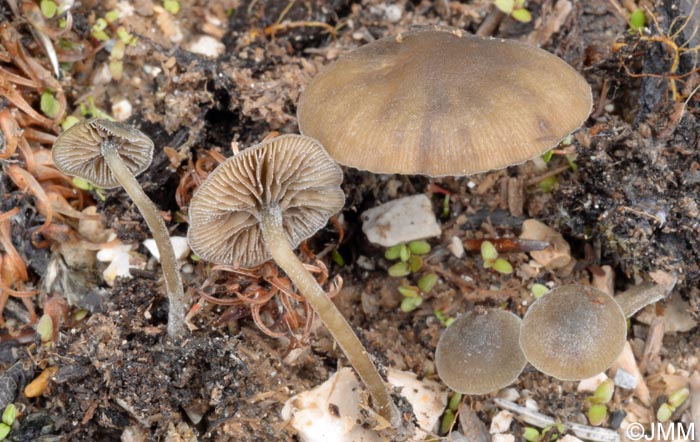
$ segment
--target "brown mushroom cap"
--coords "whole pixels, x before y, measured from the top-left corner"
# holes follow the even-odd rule
[[[92,119],[81,124],[77,124],[61,134],[54,144],[52,151],[53,162],[59,170],[68,175],[81,177],[98,187],[109,189],[121,186],[103,158],[101,150],[104,143],[114,143],[119,156],[133,176],[137,176],[149,166],[152,160],[154,145],[150,138],[138,130],[130,126],[117,122],[99,119]]]
[[[626,319],[622,310],[612,297],[604,292],[589,286],[573,284],[554,289],[531,305],[523,319],[520,336],[520,345],[526,358],[534,367],[548,375],[564,380],[578,380],[594,376],[609,368],[622,351],[626,338]]]
[[[270,254],[265,245],[259,223],[261,212],[276,205],[281,209],[285,232],[290,245],[294,249],[304,240],[326,225],[329,218],[343,207],[345,198],[340,186],[343,176],[341,170],[318,142],[308,137],[297,135],[284,135],[251,147],[230,158],[215,169],[194,195],[190,203],[188,239],[194,252],[204,260],[220,264],[254,267],[270,259]]]
[[[543,153],[581,125],[592,109],[591,89],[584,79],[568,64],[548,52],[518,42],[470,36],[459,30],[432,29],[411,32],[380,39],[357,49],[325,68],[304,90],[298,103],[298,119],[301,132],[318,140],[339,163],[377,173],[423,174],[432,176],[467,175],[519,164]]]
[[[435,360],[438,374],[444,383],[452,389],[463,394],[486,394],[504,387],[515,381],[526,365],[526,360],[518,345],[518,338],[521,320],[511,312],[500,310],[489,310],[484,313],[471,312],[461,316],[443,332],[436,349]]]

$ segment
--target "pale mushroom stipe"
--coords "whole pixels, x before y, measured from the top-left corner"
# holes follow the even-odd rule
[[[135,177],[146,169],[151,163],[154,145],[150,138],[136,129],[125,124],[108,120],[90,119],[75,125],[61,134],[53,145],[52,155],[55,166],[65,174],[82,178],[98,187],[109,189],[122,186],[138,208],[152,233],[158,248],[169,304],[167,329],[169,336],[175,338],[184,336],[187,331],[185,315],[188,304],[167,228],[157,208],[144,192]]]
[[[190,203],[188,239],[192,250],[203,259],[214,263],[244,267],[254,267],[272,258],[286,273],[334,337],[372,396],[376,409],[395,426],[400,418],[388,390],[363,346],[348,323],[317,282],[305,268],[293,251],[300,243],[326,225],[328,218],[343,208],[345,197],[340,186],[344,175],[339,167],[316,140],[301,135],[284,135],[251,147],[228,159],[214,170],[196,192]]]

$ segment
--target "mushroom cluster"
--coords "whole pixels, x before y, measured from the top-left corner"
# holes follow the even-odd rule
[[[670,288],[653,284],[642,284],[614,297],[591,286],[571,284],[553,289],[530,306],[522,321],[510,312],[495,310],[468,313],[460,317],[443,332],[436,350],[435,358],[438,374],[445,384],[454,390],[464,394],[483,394],[499,390],[515,381],[527,362],[543,373],[561,380],[578,380],[591,377],[608,369],[621,354],[626,338],[627,328],[626,319],[645,306],[658,301],[666,295]]]

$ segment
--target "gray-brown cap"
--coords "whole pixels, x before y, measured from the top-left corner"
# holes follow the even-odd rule
[[[526,361],[518,345],[518,338],[521,320],[511,312],[491,309],[484,312],[471,312],[461,316],[443,332],[436,349],[435,360],[438,374],[443,382],[452,389],[463,394],[486,394],[500,389],[515,381],[526,365]]]
[[[101,151],[104,145],[108,143],[115,147],[119,156],[133,176],[137,176],[149,166],[152,160],[154,145],[150,138],[135,128],[118,122],[101,119],[91,119],[75,125],[61,134],[55,142],[52,149],[52,155],[55,166],[64,173],[71,176],[77,176],[86,180],[98,187],[109,189],[121,186],[105,161]]]
[[[293,249],[324,226],[329,218],[343,207],[345,197],[340,186],[343,176],[339,167],[318,142],[308,137],[297,135],[284,135],[251,147],[228,159],[214,170],[193,196],[189,209],[189,221],[188,240],[194,252],[206,261],[221,264],[253,267],[270,259],[270,255],[265,245],[259,223],[261,213],[276,205],[281,209],[284,227],[289,243]]]
[[[548,52],[518,42],[470,36],[461,31],[431,28],[384,38],[360,47],[325,68],[303,91],[298,104],[298,119],[301,133],[316,138],[339,163],[377,173],[423,174],[433,176],[468,175],[518,164],[542,154],[580,126],[588,116],[592,107],[591,89],[584,79],[568,64]]]
[[[520,345],[528,361],[541,372],[562,380],[578,380],[594,376],[609,368],[622,351],[626,338],[626,318],[621,308],[611,296],[604,292],[589,286],[573,284],[556,288],[537,300],[531,305],[523,319],[520,336]]]

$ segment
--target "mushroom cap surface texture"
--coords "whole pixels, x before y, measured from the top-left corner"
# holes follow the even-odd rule
[[[75,125],[61,134],[55,142],[52,149],[52,155],[54,163],[59,170],[68,175],[77,176],[86,180],[98,187],[108,189],[121,186],[103,158],[102,150],[108,142],[115,150],[132,175],[136,176],[145,170],[151,163],[153,155],[154,143],[150,138],[140,131],[128,125],[118,122],[101,119],[91,119]]]
[[[563,60],[543,50],[513,41],[476,37],[455,29],[431,28],[379,39],[355,50],[323,69],[302,92],[298,105],[298,119],[301,133],[317,139],[339,163],[377,173],[421,174],[430,176],[469,175],[522,163],[543,153],[580,126],[587,119],[592,107],[592,92],[585,79]]]
[[[444,383],[453,390],[465,394],[486,394],[500,389],[515,381],[526,365],[526,360],[518,345],[518,337],[521,319],[509,311],[491,309],[481,313],[473,312],[462,315],[443,332],[436,349],[435,360],[438,374]]]
[[[341,169],[316,140],[301,135],[284,135],[251,147],[228,159],[214,170],[196,192],[190,203],[188,239],[193,251],[204,260],[219,264],[254,267],[270,259],[270,254],[265,244],[259,222],[265,211],[278,206],[281,211],[283,226],[290,245],[293,249],[328,223],[328,218],[338,212],[344,205],[345,197],[340,185],[343,178]]]
[[[595,376],[610,367],[622,351],[626,338],[627,325],[624,313],[613,297],[604,292],[589,286],[573,284],[554,289],[533,303],[523,318],[520,336],[520,345],[528,361],[541,372],[562,380],[578,380]]]

